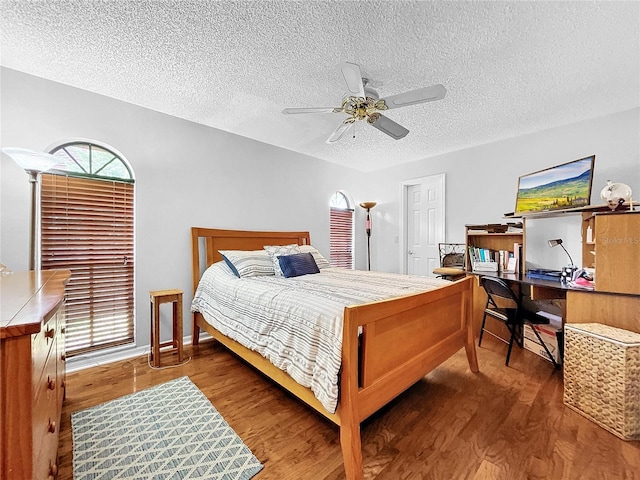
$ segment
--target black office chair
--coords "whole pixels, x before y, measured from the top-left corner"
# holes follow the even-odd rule
[[[532,325],[532,330],[556,368],[558,365],[546,344],[533,326],[550,323],[548,319],[524,308],[520,299],[513,291],[507,282],[500,278],[489,276],[482,276],[479,281],[487,294],[487,301],[485,305],[483,318],[478,345],[481,346],[483,335],[485,331],[496,338],[508,344],[508,350],[505,365],[508,366],[514,341],[521,347],[523,346],[523,329],[525,324]],[[505,324],[510,333],[509,341],[485,329],[487,316],[490,316]],[[500,303],[506,306],[499,307],[497,301],[498,297],[501,299]]]

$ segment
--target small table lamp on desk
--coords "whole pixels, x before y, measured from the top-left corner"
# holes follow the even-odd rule
[[[562,239],[548,239],[548,245],[553,248],[558,245],[560,245],[567,255],[570,261],[570,265],[566,266],[562,268],[560,280],[564,283],[572,280],[574,272],[577,270],[572,259],[570,255],[564,246]]]

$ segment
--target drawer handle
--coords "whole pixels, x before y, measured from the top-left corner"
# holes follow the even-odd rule
[[[49,418],[48,432],[51,433],[55,433],[56,429],[56,425],[55,421],[51,421]]]
[[[53,338],[55,333],[55,329],[47,329],[45,332],[45,337],[48,338]]]
[[[54,379],[50,379],[50,377],[48,377],[47,384],[47,388],[50,390],[55,390],[56,382],[56,380]]]
[[[49,478],[52,479],[56,476],[58,472],[58,468],[56,463],[52,463],[50,460],[49,471]]]

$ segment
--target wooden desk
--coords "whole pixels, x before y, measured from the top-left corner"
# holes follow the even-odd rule
[[[631,294],[604,293],[600,292],[571,290],[567,292],[566,314],[564,318],[566,323],[580,323],[595,322],[635,332],[640,334],[640,296]]]
[[[516,285],[520,292],[534,301],[555,300],[562,312],[563,321],[567,323],[600,323],[640,333],[640,295],[612,292],[591,291],[572,288],[559,282],[532,278],[513,274],[496,274],[481,272],[466,272],[477,277],[484,275],[496,276]],[[474,290],[474,310],[473,317],[475,333],[479,334],[486,298],[486,294],[477,280]]]

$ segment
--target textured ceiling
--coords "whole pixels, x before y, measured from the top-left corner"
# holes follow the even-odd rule
[[[403,1],[118,1],[1,0],[2,65],[360,170],[372,170],[640,106],[640,2],[509,1],[505,2]],[[323,142],[344,118],[345,114],[281,115],[283,107],[338,106],[345,91],[336,66],[345,61],[357,63],[382,97],[441,82],[448,90],[444,100],[392,110],[387,115],[410,130],[409,135],[398,142],[360,121],[352,136],[330,146]]]

